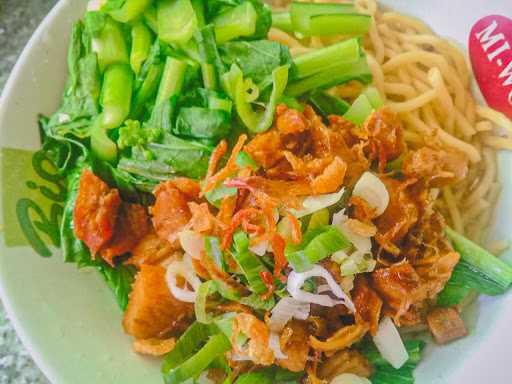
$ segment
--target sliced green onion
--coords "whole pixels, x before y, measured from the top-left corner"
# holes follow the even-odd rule
[[[201,348],[210,336],[219,332],[218,328],[216,326],[201,324],[203,323],[193,322],[179,338],[173,350],[165,356],[162,366],[162,371],[164,374],[174,369],[180,365]]]
[[[194,305],[196,319],[199,323],[208,324],[212,323],[214,317],[206,313],[206,305],[208,296],[216,292],[217,288],[215,282],[212,280],[202,283],[197,291],[196,299]]]
[[[167,384],[180,384],[191,378],[197,377],[202,372],[217,358],[231,349],[231,344],[228,338],[222,333],[210,337],[204,346],[195,354],[176,368],[164,373],[164,382]]]
[[[267,299],[263,300],[260,294],[252,293],[251,295],[243,297],[238,300],[241,304],[248,306],[256,310],[270,311],[276,304],[275,298],[273,296]]]
[[[254,35],[256,28],[256,24],[258,16],[254,7],[249,0],[227,11],[222,13],[214,19],[215,33],[217,42],[222,43],[241,37]]]
[[[350,241],[343,235],[339,229],[333,226],[318,227],[308,232],[304,235],[303,240],[300,245],[295,245],[289,244],[285,251],[286,258],[296,272],[304,272],[311,269],[314,264],[330,256],[334,253],[341,250],[346,249],[351,246]]]
[[[365,84],[371,83],[372,76],[365,57],[363,55],[357,62],[351,63],[345,63],[337,64],[323,71],[309,77],[292,82],[286,88],[286,95],[291,96],[299,96],[312,90],[319,89],[324,89],[345,83],[352,80],[357,80]]]
[[[249,287],[252,292],[259,294],[266,293],[267,289],[260,276],[260,272],[269,272],[262,263],[254,254],[249,251],[249,240],[246,234],[239,230],[233,237],[235,248],[233,256],[242,271],[248,282]]]
[[[204,240],[204,245],[206,253],[215,263],[218,268],[226,272],[227,268],[224,256],[221,247],[220,242],[218,238],[213,236],[206,236]]]
[[[345,113],[343,117],[348,120],[358,125],[363,124],[370,115],[374,110],[374,108],[366,96],[367,95],[361,94],[353,103],[349,110]]]
[[[198,25],[196,14],[190,0],[157,0],[157,7],[158,34],[162,41],[171,44],[186,44],[191,38]]]
[[[307,230],[309,231],[319,227],[322,227],[328,225],[329,223],[330,214],[328,209],[324,208],[317,211],[312,214],[308,224]]]
[[[359,61],[360,55],[360,45],[357,38],[347,40],[319,49],[301,55],[294,59],[296,70],[295,74],[297,79],[302,79],[323,71],[332,67],[336,64]]]
[[[205,193],[205,197],[209,203],[219,208],[222,201],[225,197],[230,196],[235,196],[237,193],[237,188],[227,187],[222,183],[212,190]]]
[[[236,164],[241,168],[249,168],[253,170],[254,171],[258,170],[259,166],[258,165],[251,157],[248,153],[244,151],[240,151],[236,159]]]

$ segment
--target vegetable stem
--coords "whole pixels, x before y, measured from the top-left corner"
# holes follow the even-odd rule
[[[198,21],[194,9],[190,0],[157,0],[157,11],[158,33],[159,37],[165,42],[171,44],[175,43],[180,44],[184,44],[189,41],[198,25]]]
[[[369,68],[365,57],[363,55],[357,62],[351,63],[344,63],[338,64],[323,71],[309,77],[290,83],[286,89],[286,95],[291,96],[299,96],[311,90],[327,88],[345,83],[352,80],[358,80],[366,84],[370,82],[372,78],[371,72]]]
[[[296,58],[294,61],[296,68],[297,79],[301,79],[323,71],[337,64],[352,62],[356,62],[360,57],[360,47],[358,39],[354,38],[319,49],[304,54]]]
[[[258,16],[254,7],[249,0],[221,14],[214,19],[215,30],[216,38],[218,43],[223,43],[240,37],[253,35],[256,30],[256,24]]]
[[[156,105],[158,105],[169,99],[172,96],[178,94],[181,90],[183,85],[185,74],[187,68],[187,64],[183,61],[172,57],[167,57],[160,84],[156,100]]]
[[[493,281],[505,290],[512,284],[512,268],[499,259],[468,239],[447,227],[445,231],[451,241],[454,248],[461,256],[461,262],[465,262],[477,272],[482,274]]]
[[[126,0],[124,4],[119,8],[108,12],[114,19],[118,21],[123,23],[127,23],[134,20],[138,17],[143,14],[147,7],[151,4],[152,0]]]
[[[103,82],[101,97],[101,104],[103,108],[102,116],[102,125],[103,129],[111,129],[120,126],[129,115],[131,102],[133,81],[133,74],[130,68],[127,64],[113,64],[106,69]]]
[[[139,22],[133,26],[131,36],[132,34],[132,47],[130,55],[130,62],[133,72],[137,75],[139,72],[143,63],[148,57],[151,49],[152,39],[152,35],[150,30],[144,22]]]
[[[101,31],[94,35],[92,41],[92,49],[97,54],[99,67],[102,72],[110,65],[117,63],[129,63],[128,49],[121,26],[120,24],[107,16],[105,24]]]
[[[284,11],[282,12],[274,12],[272,15],[272,26],[288,33],[293,33],[293,27],[290,14],[289,12]]]

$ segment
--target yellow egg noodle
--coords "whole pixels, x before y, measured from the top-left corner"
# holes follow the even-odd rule
[[[404,136],[409,146],[413,148],[433,142],[442,147],[453,148],[465,154],[469,160],[469,171],[467,177],[456,186],[442,188],[438,195],[436,205],[454,229],[488,248],[498,254],[509,246],[504,240],[488,243],[486,239],[487,231],[493,222],[501,188],[498,178],[496,151],[502,149],[512,150],[512,122],[504,115],[480,103],[473,95],[471,90],[472,74],[464,53],[451,42],[437,35],[426,25],[416,18],[389,11],[380,6],[376,0],[356,0],[357,10],[372,15],[373,22],[364,45],[374,84],[386,102],[387,107],[399,114],[404,122]],[[273,27],[268,37],[289,46],[292,54],[296,56],[318,47],[344,39],[344,37],[299,39]],[[339,97],[355,98],[362,89],[356,82],[330,90]],[[273,6],[279,8],[286,6],[287,1],[274,1]]]

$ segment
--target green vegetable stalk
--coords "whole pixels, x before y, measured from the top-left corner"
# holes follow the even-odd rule
[[[319,49],[306,53],[294,59],[294,63],[296,67],[296,79],[302,79],[320,72],[325,71],[338,64],[358,61],[360,57],[360,45],[357,38],[347,40]]]
[[[130,62],[133,72],[138,75],[142,65],[148,57],[150,53],[152,42],[152,34],[149,28],[143,22],[139,22],[133,26],[131,34],[132,38],[132,46],[130,56]]]
[[[247,1],[221,14],[214,19],[215,32],[216,38],[218,43],[223,43],[238,38],[246,36],[252,36],[256,31],[256,26],[258,15],[254,7],[251,2]]]
[[[102,72],[110,65],[118,63],[129,63],[128,47],[124,35],[121,24],[109,17],[106,17],[102,29],[93,34],[92,43],[92,50],[97,54],[99,67]]]
[[[170,44],[186,44],[191,38],[198,25],[198,21],[194,9],[190,0],[157,0],[157,11],[158,33],[161,40]]]
[[[147,7],[151,4],[152,0],[126,0],[121,6],[115,5],[116,1],[110,0],[102,7],[102,11],[105,11],[109,13],[111,17],[120,22],[125,23],[131,22],[143,14]]]
[[[329,88],[338,85],[345,83],[352,80],[357,80],[365,84],[371,83],[372,76],[365,57],[363,55],[357,62],[341,63],[306,78],[292,82],[287,86],[285,94],[289,96],[299,96],[313,90]]]
[[[101,95],[102,117],[102,128],[107,130],[118,127],[123,123],[130,113],[130,109],[134,77],[130,67],[126,64],[115,64],[108,67],[105,72],[103,82]]]
[[[172,96],[178,94],[181,90],[184,82],[185,74],[187,67],[187,62],[177,59],[173,57],[167,57],[160,84],[156,100],[156,105],[158,105],[169,99]]]

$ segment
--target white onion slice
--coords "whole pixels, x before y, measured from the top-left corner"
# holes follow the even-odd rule
[[[289,359],[287,355],[282,352],[280,345],[280,338],[278,333],[272,332],[270,333],[269,342],[269,348],[273,351],[274,355],[275,358],[280,360],[287,359]]]
[[[398,331],[392,320],[388,317],[384,317],[380,322],[379,327],[375,336],[373,336],[373,340],[382,357],[392,365],[396,369],[398,369],[406,363],[409,357],[406,349]]]
[[[343,187],[339,192],[329,194],[309,196],[304,199],[302,204],[303,208],[299,210],[292,209],[288,210],[297,218],[305,216],[315,212],[321,209],[326,208],[335,204],[341,199],[345,191]]]
[[[294,318],[300,320],[305,320],[308,318],[310,311],[310,303],[302,302],[290,297],[285,297],[278,302],[276,306],[272,309],[271,314],[269,321],[269,328],[274,332],[280,332],[291,319]]]
[[[181,246],[184,251],[191,256],[196,259],[200,259],[201,254],[204,250],[204,236],[196,232],[189,230],[184,230],[179,233],[178,236]]]
[[[230,359],[234,361],[252,361],[252,360],[248,355],[235,353],[231,353]]]
[[[354,374],[348,373],[343,373],[333,378],[330,382],[330,384],[371,384],[371,382],[366,378],[358,376]]]
[[[190,255],[185,255],[183,261],[174,261],[168,265],[166,273],[166,282],[169,289],[173,296],[177,299],[184,302],[194,303],[196,298],[197,292],[201,283],[201,282],[195,273],[192,263]],[[177,276],[180,276],[185,279],[187,283],[191,286],[193,290],[191,290],[185,287],[177,287]]]
[[[336,282],[330,273],[324,268],[319,265],[315,265],[311,270],[302,273],[298,273],[293,270],[288,277],[287,288],[291,296],[298,301],[307,302],[329,307],[332,307],[339,304],[344,304],[350,311],[355,312],[355,307],[351,300]],[[330,288],[330,292],[340,300],[336,300],[325,294],[314,294],[301,289],[305,281],[312,277],[320,277],[325,279]]]
[[[385,211],[389,203],[389,194],[383,182],[375,175],[369,172],[365,172],[355,184],[352,195],[360,197],[366,201],[372,207],[376,209],[376,213],[380,215]]]
[[[337,226],[347,238],[354,246],[358,250],[364,253],[367,253],[371,252],[372,243],[371,242],[371,238],[362,236],[353,232],[347,224],[348,217],[345,213],[345,209],[333,214],[332,225]]]

